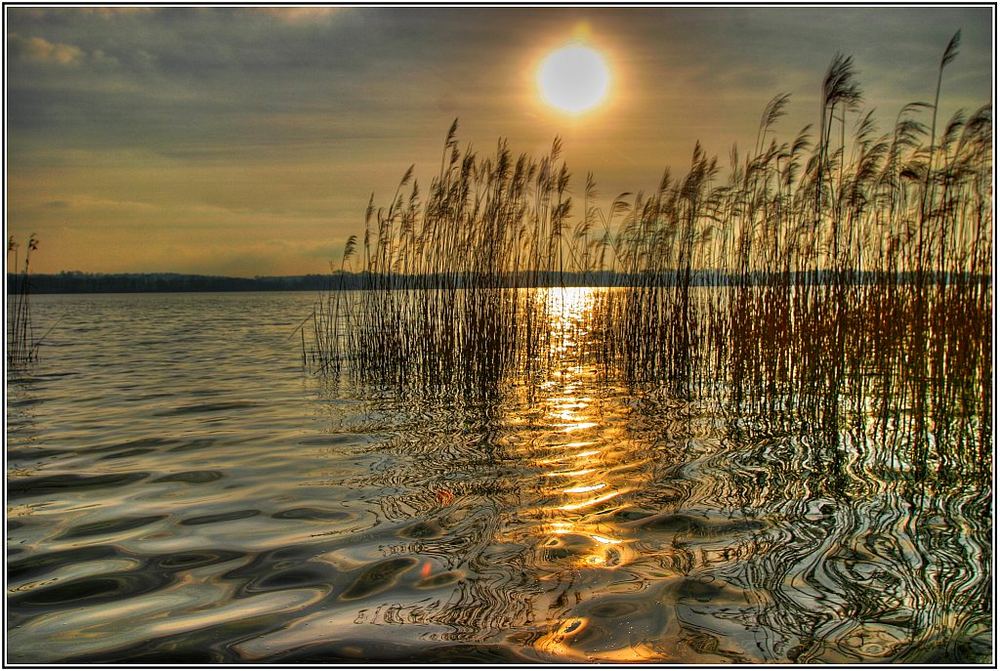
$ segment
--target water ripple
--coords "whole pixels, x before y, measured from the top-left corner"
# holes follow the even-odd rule
[[[8,660],[17,663],[533,663],[548,662],[771,663],[933,663],[989,661],[992,653],[992,485],[966,479],[919,481],[911,464],[859,429],[828,434],[769,416],[734,427],[698,403],[659,389],[615,387],[575,360],[576,338],[586,339],[582,302],[561,339],[552,376],[513,384],[499,396],[470,401],[357,388],[304,375],[287,335],[316,298],[309,294],[39,296],[38,324],[65,314],[36,370],[8,379]]]

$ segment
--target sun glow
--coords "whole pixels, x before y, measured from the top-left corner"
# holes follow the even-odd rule
[[[581,114],[599,105],[606,97],[611,81],[610,71],[602,55],[592,48],[580,43],[575,43],[550,53],[540,64],[537,76],[538,87],[543,100],[551,106],[573,115]]]

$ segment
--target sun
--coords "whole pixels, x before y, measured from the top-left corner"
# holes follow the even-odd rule
[[[537,80],[540,93],[545,102],[560,110],[573,115],[581,114],[599,105],[607,95],[611,80],[610,71],[602,55],[594,49],[583,44],[576,43],[556,50],[543,59],[538,69]]]

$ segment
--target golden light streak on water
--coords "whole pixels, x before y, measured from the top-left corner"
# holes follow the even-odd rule
[[[561,620],[551,633],[537,640],[533,646],[538,652],[560,659],[569,659],[577,661],[632,663],[663,660],[665,656],[646,644],[641,644],[605,650],[584,652],[573,646],[573,640],[580,637],[588,628],[591,619],[584,617]]]
[[[576,422],[568,425],[564,425],[562,429],[563,433],[568,433],[580,431],[598,426],[598,422]],[[566,419],[572,419],[572,417],[566,417]]]
[[[588,508],[622,495],[632,490],[627,488],[613,491],[598,497],[577,503],[567,504],[559,507],[559,510],[570,511],[578,510]]]
[[[568,477],[584,475],[594,472],[595,469],[590,468],[586,469],[583,469],[571,471],[555,471],[543,474],[546,477]]]
[[[598,484],[591,485],[568,488],[563,490],[564,493],[583,493],[597,490],[605,488],[608,485],[605,483],[596,483]]]

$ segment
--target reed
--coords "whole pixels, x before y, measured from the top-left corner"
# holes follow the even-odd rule
[[[8,267],[13,268],[15,272],[8,275],[7,312],[7,365],[13,368],[23,366],[37,359],[40,340],[36,340],[32,323],[31,306],[30,262],[32,253],[37,250],[38,240],[33,233],[26,244],[22,265],[19,258],[20,245],[12,235],[8,241]]]
[[[544,286],[563,283],[569,274],[605,286],[588,315],[593,343],[577,355],[635,389],[652,387],[715,404],[737,435],[779,431],[813,433],[839,454],[844,426],[861,426],[866,440],[894,445],[914,478],[945,477],[956,468],[990,469],[992,268],[992,109],[956,114],[938,135],[937,120],[944,69],[959,54],[957,33],[942,56],[934,102],[906,105],[887,133],[879,133],[873,113],[862,108],[863,95],[850,57],[835,56],[823,80],[816,140],[809,126],[783,141],[776,134],[790,97],[779,94],[764,107],[754,150],[743,156],[734,148],[725,180],[718,161],[696,144],[686,173],[676,177],[666,170],[653,193],[622,193],[601,209],[594,178],[585,179],[583,216],[574,222],[568,170],[557,138],[545,157],[515,156],[503,139],[488,157],[458,145],[456,120],[446,136],[438,174],[423,192],[409,169],[387,206],[367,208],[363,240],[349,239],[337,278],[360,278],[361,292],[332,291],[314,313],[312,360],[320,370],[345,373],[366,384],[437,398],[494,397],[511,381],[541,375],[551,363],[560,322],[553,317]]]

